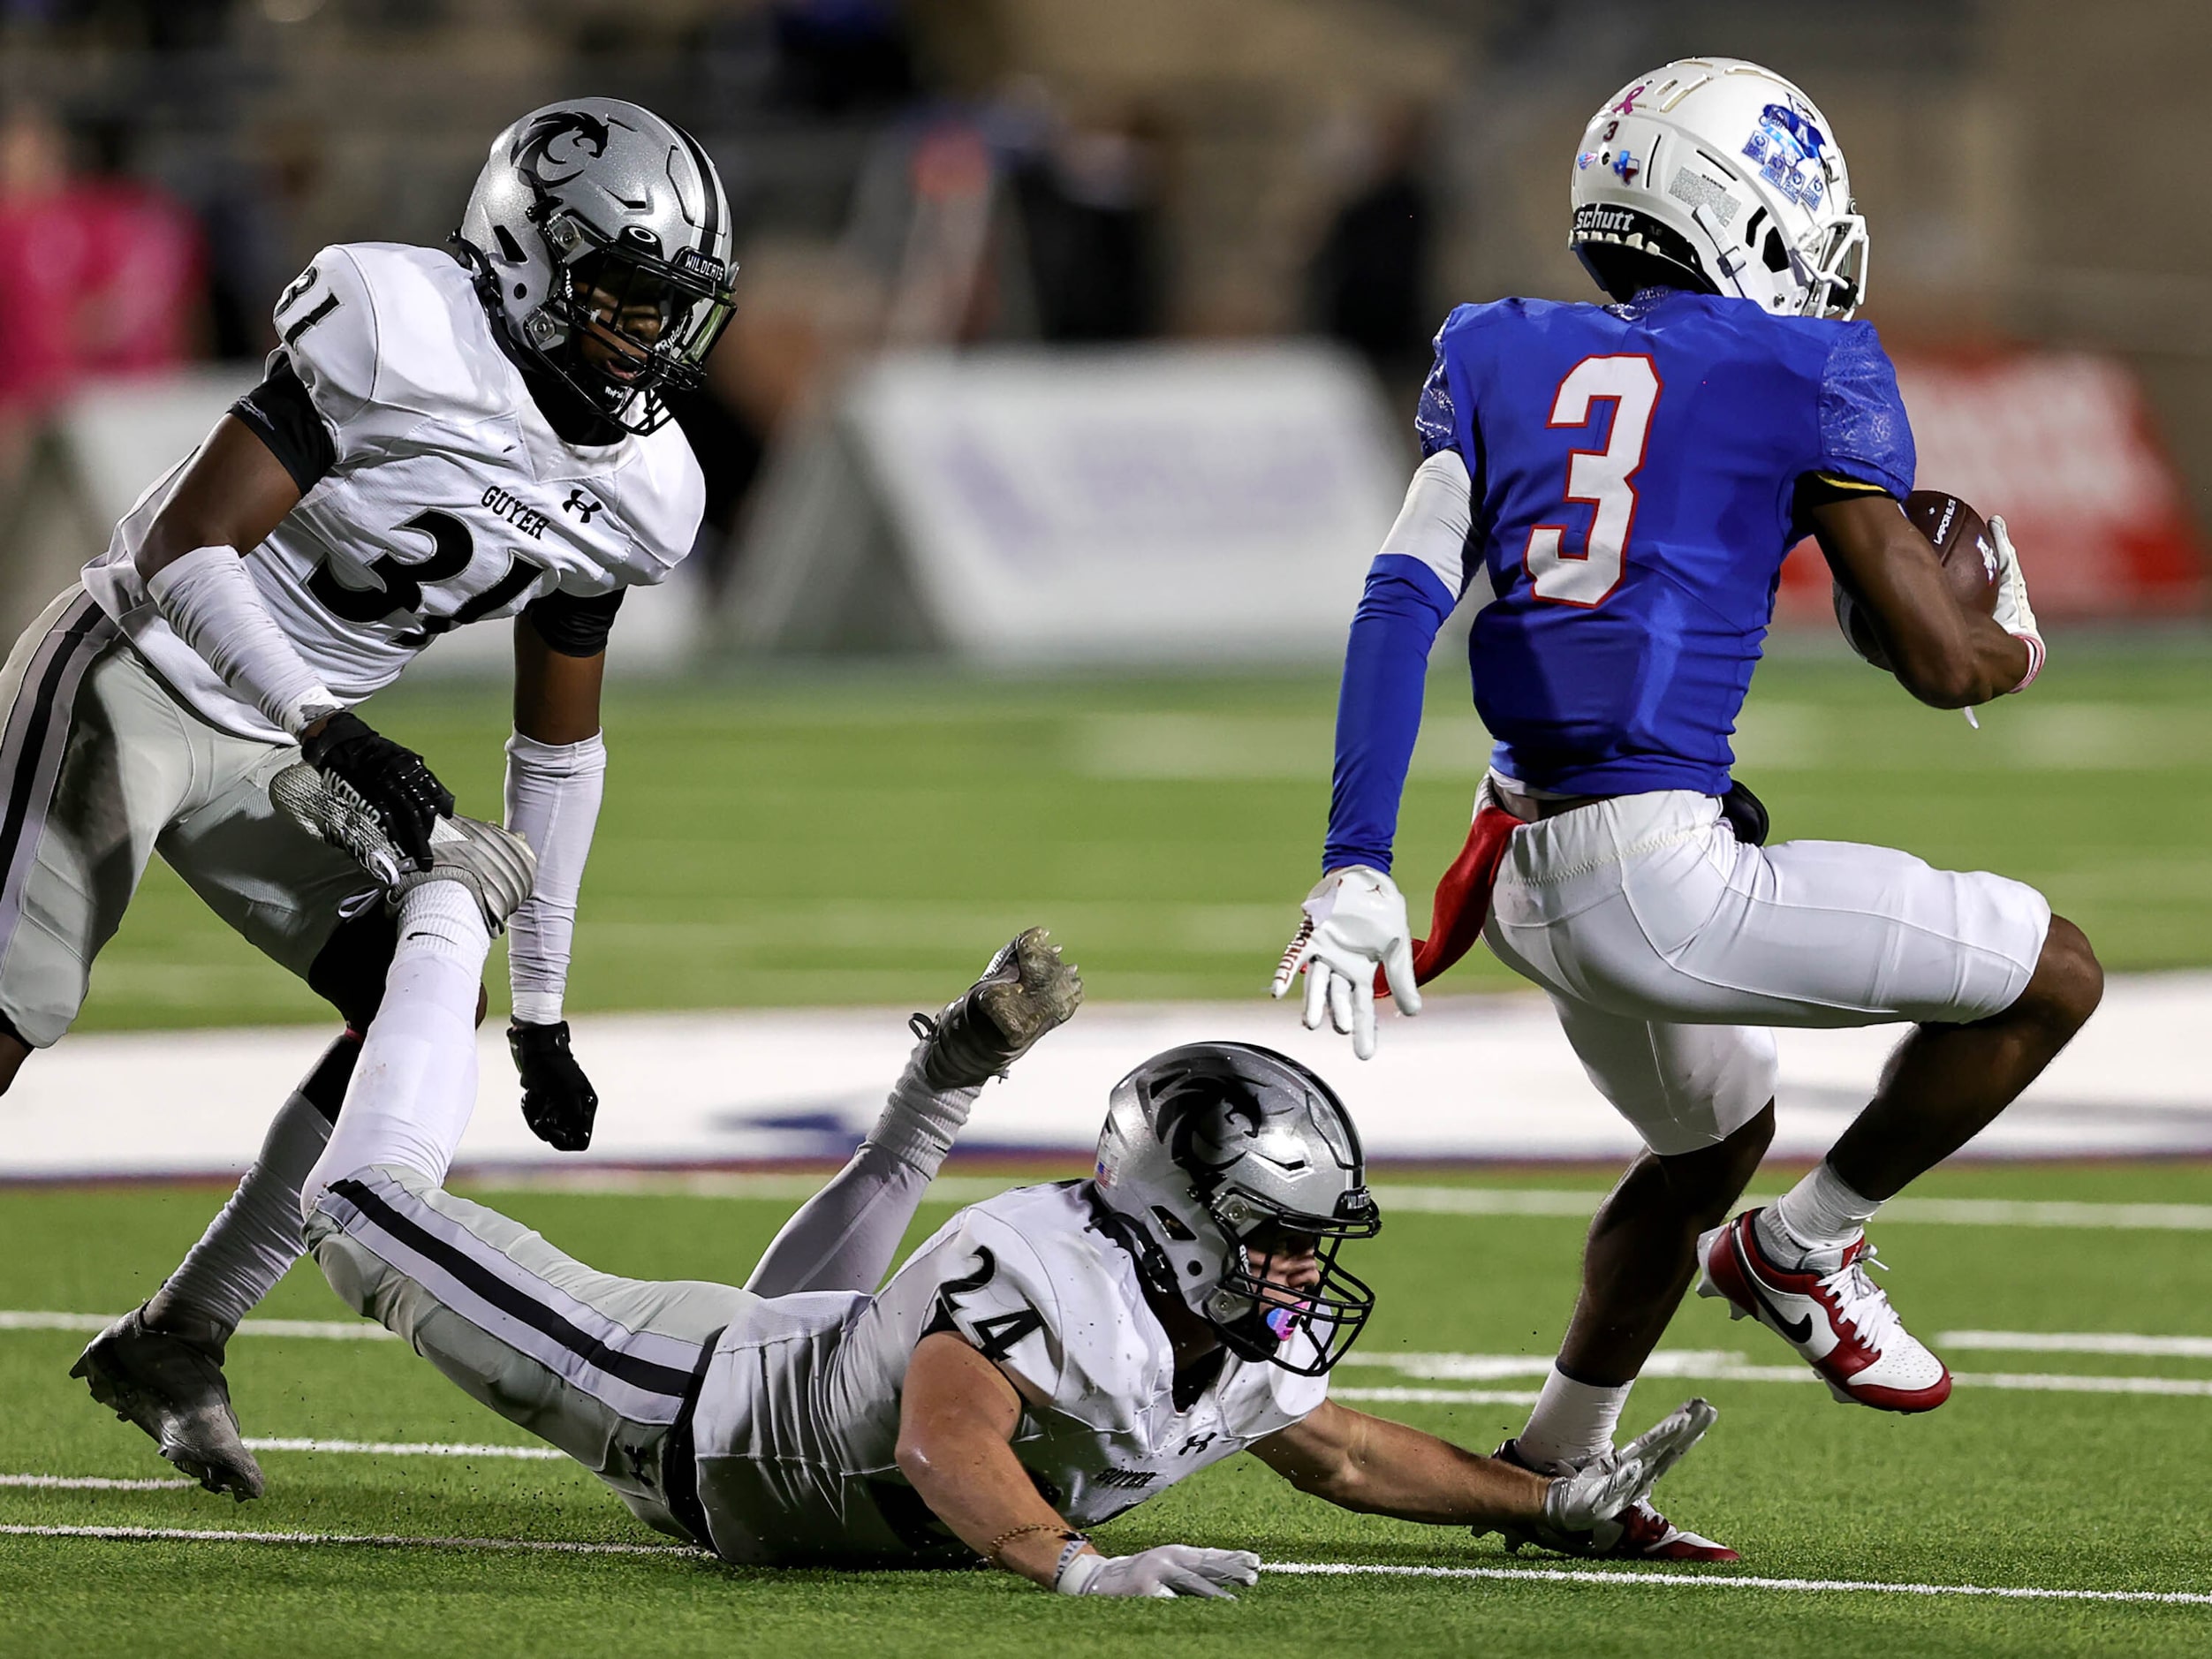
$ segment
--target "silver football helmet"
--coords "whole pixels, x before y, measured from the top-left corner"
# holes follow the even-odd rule
[[[1133,1070],[1114,1087],[1097,1154],[1095,1186],[1155,1293],[1176,1298],[1214,1327],[1231,1352],[1310,1376],[1327,1372],[1347,1351],[1373,1310],[1374,1292],[1335,1260],[1343,1241],[1378,1232],[1380,1215],[1366,1187],[1360,1140],[1345,1107],[1327,1084],[1300,1064],[1269,1049],[1239,1042],[1201,1042],[1164,1051]],[[1317,1283],[1299,1286],[1259,1275],[1253,1258],[1273,1255],[1286,1234],[1298,1247],[1310,1239],[1320,1269]]]
[[[648,432],[667,420],[665,390],[692,384],[731,314],[731,214],[718,172],[698,142],[680,128],[636,104],[611,99],[581,97],[533,110],[499,134],[472,192],[456,241],[476,274],[486,305],[513,342],[584,394],[611,419],[633,432]]]

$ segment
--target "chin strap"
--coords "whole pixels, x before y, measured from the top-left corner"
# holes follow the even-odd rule
[[[1693,208],[1693,218],[1712,240],[1723,275],[1739,298],[1752,298],[1739,275],[1748,262],[1748,253],[1726,235],[1725,229],[1708,204],[1701,204]]]

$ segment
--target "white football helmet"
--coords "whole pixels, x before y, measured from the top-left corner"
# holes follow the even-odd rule
[[[1327,1083],[1295,1060],[1255,1045],[1220,1041],[1189,1044],[1152,1057],[1116,1085],[1097,1151],[1095,1189],[1154,1292],[1178,1299],[1212,1326],[1232,1353],[1310,1376],[1326,1372],[1352,1345],[1373,1309],[1373,1291],[1336,1262],[1342,1242],[1377,1232],[1381,1216],[1365,1186],[1362,1152],[1351,1117]],[[1321,1271],[1315,1284],[1298,1287],[1258,1276],[1248,1247],[1273,1231],[1311,1239]]]
[[[1848,318],[1866,297],[1868,237],[1852,197],[1845,159],[1825,117],[1796,86],[1769,70],[1745,60],[1713,57],[1679,59],[1629,83],[1591,118],[1573,167],[1572,246],[1596,282],[1618,302],[1655,282],[1752,299],[1769,314]]]
[[[512,342],[592,399],[610,418],[635,432],[651,431],[669,417],[663,392],[693,383],[731,314],[732,220],[720,177],[701,145],[682,129],[636,104],[611,99],[580,98],[542,107],[519,118],[494,140],[454,239],[474,272],[486,305]],[[617,319],[648,304],[659,311],[658,330],[650,339],[595,322],[586,296],[595,290],[613,299]],[[594,369],[578,352],[579,337],[595,326],[631,348],[617,369]]]

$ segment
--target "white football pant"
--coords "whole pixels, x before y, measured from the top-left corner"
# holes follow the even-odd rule
[[[1688,792],[1657,792],[1615,798],[1524,826],[1514,833],[1496,882],[1485,938],[1501,959],[1550,993],[1568,1038],[1595,1086],[1660,1155],[1689,1152],[1727,1138],[1773,1098],[1776,1079],[1773,1026],[1843,1027],[1891,1022],[1966,1023],[1999,1013],[2018,997],[2034,973],[2050,920],[2049,904],[2029,886],[1989,874],[1944,872],[1896,849],[1809,839],[1761,849],[1738,842],[1712,798]]]

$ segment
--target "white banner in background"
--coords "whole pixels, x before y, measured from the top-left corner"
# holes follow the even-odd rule
[[[1303,1031],[1294,1008],[1279,1004],[1095,1004],[981,1094],[960,1144],[967,1154],[1041,1154],[1084,1166],[1113,1081],[1149,1054],[1197,1039],[1239,1039],[1278,1049],[1314,1066],[1344,1095],[1370,1156],[1383,1159],[1627,1159],[1638,1145],[1632,1131],[1593,1090],[1542,996],[1439,996],[1417,1020],[1386,1013],[1378,1057],[1357,1063],[1344,1037]],[[603,1097],[589,1154],[557,1154],[532,1137],[519,1117],[513,1070],[496,1028],[480,1033],[481,1096],[458,1159],[464,1168],[688,1166],[769,1160],[841,1161],[873,1122],[913,1043],[903,1008],[579,1016],[575,1048]],[[327,1028],[82,1034],[35,1057],[0,1103],[0,1181],[230,1171],[251,1163],[271,1115],[328,1038]],[[2212,1151],[2212,1100],[2197,1035],[2212,1019],[2212,973],[2114,976],[2100,1014],[2018,1102],[1970,1144],[1969,1155],[1986,1158],[2201,1155]],[[1776,1157],[1817,1157],[1862,1108],[1901,1028],[1782,1032]]]
[[[1107,352],[991,351],[902,355],[877,362],[849,390],[845,408],[920,597],[941,637],[955,648],[987,661],[1040,663],[1081,659],[1172,663],[1339,655],[1367,563],[1396,512],[1408,470],[1370,375],[1354,360],[1320,345],[1150,346]]]

